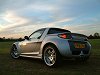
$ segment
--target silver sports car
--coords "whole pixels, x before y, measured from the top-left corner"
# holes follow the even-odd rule
[[[29,36],[25,36],[24,38],[26,39],[24,41],[18,42],[13,43],[12,48],[10,53],[13,58],[15,58],[15,59],[20,57],[20,56],[24,57],[28,57],[37,58],[43,59],[44,62],[47,66],[52,67],[57,65],[61,60],[61,59],[66,58],[73,58],[78,59],[84,61],[85,61],[89,58],[90,54],[91,46],[89,42],[88,41],[87,37],[85,35],[76,33],[72,33],[68,30],[57,28],[43,28],[41,29],[40,29],[34,32]]]

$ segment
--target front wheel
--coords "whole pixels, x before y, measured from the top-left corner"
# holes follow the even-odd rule
[[[15,59],[19,58],[19,53],[17,47],[14,45],[13,45],[10,52],[11,57]]]
[[[50,67],[54,67],[59,63],[60,59],[60,55],[56,47],[51,45],[47,46],[44,50],[43,55],[43,59],[46,65]]]

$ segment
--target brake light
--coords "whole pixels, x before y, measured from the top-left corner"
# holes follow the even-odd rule
[[[59,37],[65,39],[69,37],[65,34],[60,34]]]
[[[63,34],[59,34],[58,37],[65,39],[71,39],[72,38],[70,34],[71,33],[61,33]]]

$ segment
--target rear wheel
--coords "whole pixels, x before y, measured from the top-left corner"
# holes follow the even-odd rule
[[[43,55],[43,59],[46,65],[50,67],[54,67],[59,63],[60,59],[60,55],[56,47],[51,45],[47,46],[44,50]]]
[[[10,52],[11,57],[16,59],[19,58],[19,53],[17,47],[14,45],[13,45]]]

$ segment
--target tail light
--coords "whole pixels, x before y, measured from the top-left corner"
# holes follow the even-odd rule
[[[59,34],[58,37],[65,39],[71,39],[71,35],[69,34]]]

